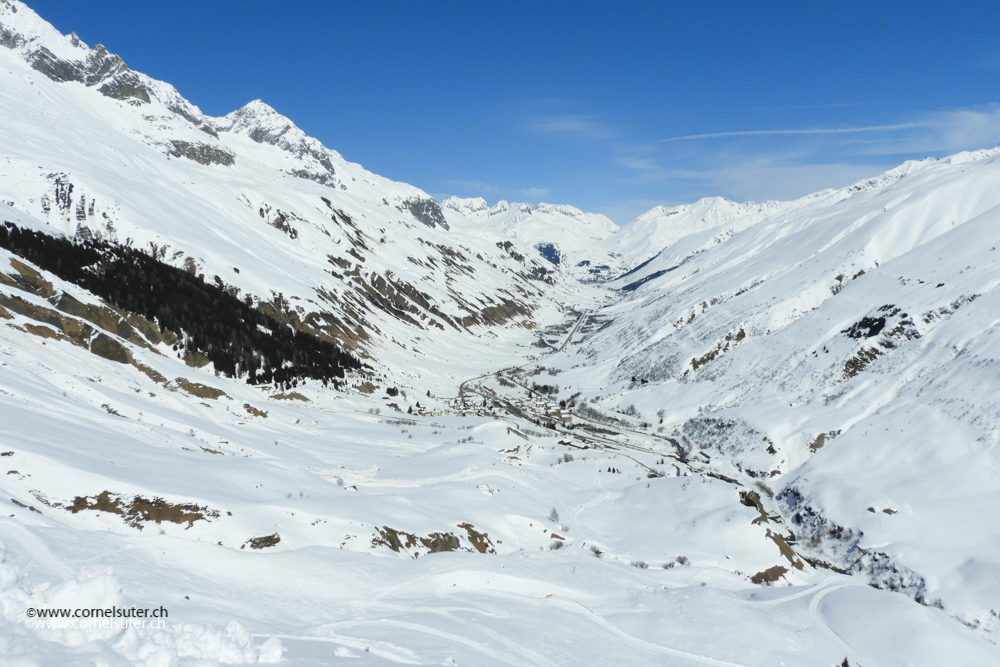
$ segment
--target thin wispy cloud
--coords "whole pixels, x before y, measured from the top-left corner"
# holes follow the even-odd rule
[[[854,133],[884,131],[895,131],[911,129],[926,126],[926,123],[904,123],[902,124],[867,126],[861,127],[831,128],[757,130],[731,131],[686,135],[671,137],[660,140],[661,143],[676,141],[733,137],[772,136],[801,135],[820,135]]]
[[[761,129],[708,131],[664,138],[643,138],[635,127],[607,123],[588,113],[538,115],[523,129],[555,139],[571,140],[593,152],[589,169],[602,174],[603,183],[613,186],[622,196],[590,205],[622,224],[637,216],[648,201],[673,202],[693,201],[704,196],[721,195],[737,201],[776,199],[795,199],[820,190],[846,186],[865,178],[875,176],[909,159],[946,156],[965,150],[994,147],[1000,143],[1000,103],[965,108],[878,114],[879,123],[850,121],[857,113],[846,108],[864,104],[844,103],[843,121],[829,121],[832,126]]]
[[[990,142],[995,146],[1000,140],[1000,105],[992,105],[991,107],[944,112],[938,116],[943,130],[942,135],[951,147],[961,148],[984,142]]]
[[[506,189],[498,185],[476,180],[450,179],[443,182],[449,186],[465,190],[478,192],[484,194],[496,194]]]
[[[653,157],[640,154],[640,151],[634,149],[631,151],[627,151],[615,159],[614,163],[618,165],[634,171],[650,174],[665,174],[664,170],[661,164]]]
[[[829,188],[844,187],[860,180],[874,176],[894,166],[891,162],[884,163],[803,161],[783,155],[766,155],[762,156],[746,156],[728,163],[708,165],[704,168],[678,169],[670,173],[671,180],[697,197],[713,194],[720,194],[736,201],[790,200]]]
[[[1000,143],[1000,103],[971,108],[915,113],[897,123],[828,128],[808,128],[712,132],[674,137],[624,151],[619,149],[612,162],[629,172],[633,183],[660,184],[674,197],[685,192],[694,198],[706,194],[721,194],[736,199],[794,198],[828,187],[838,187],[881,172],[908,158],[946,155],[964,150],[993,147]],[[652,147],[681,147],[682,143],[695,144],[696,152],[668,153]],[[726,138],[745,139],[739,142],[716,142]]]
[[[581,138],[593,140],[611,139],[620,136],[620,132],[613,128],[589,116],[583,115],[562,115],[536,118],[528,123],[528,128],[532,131],[549,134],[572,135]]]
[[[973,108],[938,111],[924,114],[916,130],[891,136],[874,137],[858,143],[854,152],[858,155],[896,155],[915,154],[923,156],[949,153],[972,149],[993,147],[1000,143],[1000,105],[993,104]]]

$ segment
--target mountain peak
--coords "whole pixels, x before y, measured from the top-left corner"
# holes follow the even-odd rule
[[[455,196],[451,196],[441,201],[441,207],[450,209],[458,212],[464,215],[469,215],[487,210],[489,206],[485,199],[481,197],[471,198],[460,198]]]
[[[237,110],[216,121],[215,126],[218,131],[239,134],[244,133],[255,142],[276,146],[300,158],[310,156],[319,162],[331,177],[335,171],[330,159],[343,160],[337,152],[327,148],[318,140],[309,136],[288,118],[260,99],[256,99]]]
[[[267,103],[260,99],[255,99],[229,115],[237,115],[241,116],[252,115],[259,117],[279,117],[285,120],[290,120],[283,116]]]
[[[282,115],[271,106],[257,98],[220,119],[220,128],[226,131],[237,132],[244,130],[267,130],[269,134],[280,136],[293,130],[305,136],[290,119]],[[266,143],[274,143],[272,140]]]
[[[469,198],[448,197],[441,204],[442,208],[455,212],[471,220],[486,222],[497,228],[504,228],[509,234],[526,225],[542,225],[543,231],[558,228],[572,229],[574,233],[582,233],[587,237],[593,239],[608,238],[616,232],[617,226],[604,215],[585,212],[573,206],[567,205],[539,203],[535,204],[511,202],[503,198],[491,207],[483,197]]]

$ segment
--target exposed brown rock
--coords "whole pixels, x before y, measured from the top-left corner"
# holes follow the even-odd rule
[[[244,546],[249,545],[253,549],[261,549],[274,546],[280,543],[281,539],[279,533],[275,533],[270,535],[259,537],[249,538],[244,544]]]
[[[197,351],[189,350],[184,353],[183,359],[184,363],[190,367],[195,368],[201,368],[208,365],[210,361],[207,356]]]
[[[160,498],[147,499],[137,495],[129,499],[105,490],[96,496],[76,497],[72,505],[64,508],[75,514],[85,510],[91,510],[107,512],[122,516],[127,524],[141,530],[145,523],[152,521],[158,524],[164,521],[180,524],[187,522],[189,529],[195,521],[218,517],[218,512],[192,503],[172,504]],[[59,503],[51,506],[60,507]]]
[[[105,334],[101,333],[91,343],[91,352],[109,360],[124,364],[129,364],[132,360],[130,353],[121,343]]]
[[[802,570],[804,566],[801,560],[797,558],[795,553],[780,534],[774,533],[768,529],[766,535],[770,539],[777,545],[782,556],[786,558],[797,570]]]
[[[311,402],[308,398],[301,394],[297,392],[289,392],[287,393],[283,393],[272,395],[271,398],[281,400],[296,400],[306,402]]]
[[[244,403],[243,408],[250,414],[259,417],[266,418],[268,417],[268,413],[262,410],[258,409],[254,407],[248,403]]]
[[[186,379],[182,377],[178,377],[174,381],[180,388],[189,394],[202,398],[213,399],[217,399],[223,396],[228,396],[224,391],[195,382]]]
[[[788,569],[779,565],[777,565],[754,575],[750,578],[753,583],[758,585],[766,583],[772,583],[782,577],[788,570]]]
[[[48,326],[40,325],[26,324],[23,329],[29,333],[43,338],[61,340],[71,341],[71,339],[60,332],[54,330]]]
[[[496,553],[492,542],[487,534],[476,531],[473,525],[468,523],[461,523],[458,527],[465,529],[468,535],[468,539],[475,549],[480,553]],[[560,537],[558,539],[564,539]]]

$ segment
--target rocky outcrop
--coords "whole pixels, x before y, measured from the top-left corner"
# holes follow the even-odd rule
[[[403,202],[402,206],[411,213],[416,220],[429,227],[433,228],[439,226],[446,230],[450,229],[448,224],[440,207],[434,200],[430,199],[411,198]]]
[[[193,143],[179,140],[171,140],[172,147],[168,151],[168,155],[175,157],[183,157],[204,165],[216,164],[226,166],[232,166],[235,162],[235,156],[229,151],[200,142]]]
[[[214,122],[214,128],[217,132],[238,134],[242,133],[257,143],[275,146],[304,161],[303,167],[287,172],[292,175],[332,187],[338,186],[334,161],[340,157],[337,153],[326,148],[316,139],[309,137],[290,120],[260,100],[256,100]]]
[[[108,97],[121,100],[136,100],[146,103],[151,102],[148,89],[140,76],[130,70],[120,57],[110,53],[101,45],[97,45],[82,61],[63,60],[56,57],[50,50],[43,46],[29,56],[32,68],[56,82],[77,81],[89,87],[97,87],[99,92]]]

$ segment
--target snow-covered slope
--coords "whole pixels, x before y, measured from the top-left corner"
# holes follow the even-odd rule
[[[643,214],[619,230],[610,241],[615,251],[632,259],[644,261],[649,259],[661,250],[688,236],[706,232],[732,234],[787,207],[790,203],[769,201],[759,204],[748,202],[740,204],[721,197],[702,198],[695,203],[671,207],[658,206]]]
[[[462,199],[450,196],[440,204],[446,218],[476,229],[500,242],[515,242],[529,249],[533,258],[541,257],[560,273],[588,283],[615,275],[623,265],[621,254],[604,248],[604,244],[618,232],[618,227],[609,219],[603,215],[584,212],[572,206],[563,205],[510,203],[503,199],[491,208],[483,198]]]
[[[775,207],[769,217],[735,232],[694,233],[676,240],[652,261],[617,281],[625,298],[593,316],[601,328],[543,364],[558,375],[561,398],[573,396],[588,412],[607,410],[601,418],[643,423],[713,470],[759,492],[768,511],[778,514],[797,541],[796,550],[928,604],[938,605],[973,627],[997,629],[996,600],[1000,599],[1000,522],[983,508],[1000,503],[1000,484],[994,474],[1000,461],[1000,385],[994,372],[1000,341],[996,336],[1000,274],[1000,148],[908,164],[881,177]]]
[[[374,175],[312,139],[266,104],[257,100],[223,118],[207,118],[169,86],[117,65],[116,71],[134,84],[131,96],[111,95],[122,86],[91,83],[92,62],[104,49],[90,49],[74,36],[62,37],[20,2],[4,3],[0,7],[7,49],[0,49],[0,124],[4,157],[0,163],[0,198],[53,233],[108,239],[150,249],[168,262],[232,286],[298,327],[322,334],[369,359],[399,359],[386,365],[390,371],[408,364],[417,376],[428,376],[428,387],[452,386],[452,376],[430,377],[459,340],[478,339],[482,355],[500,354],[494,338],[504,328],[512,341],[531,342],[530,327],[558,316],[568,297],[588,290],[565,278],[528,247],[483,239],[477,231],[449,225],[436,202],[419,189]],[[65,73],[84,72],[78,80]]]
[[[734,202],[722,197],[705,197],[692,204],[685,204],[673,207],[657,206],[619,229],[608,241],[609,248],[632,261],[631,270],[637,270],[643,262],[648,261],[662,250],[683,239],[689,243],[699,243],[708,239],[723,239],[762,221],[831,205],[857,192],[887,186],[902,178],[913,169],[919,169],[926,161],[910,161],[881,175],[838,190],[830,189],[811,194],[795,201]]]
[[[420,189],[375,175],[317,142],[260,100],[221,118],[208,118],[170,86],[132,71],[104,49],[61,35],[20,2],[0,0],[0,221],[0,341],[0,489],[0,663],[15,665],[204,665],[286,661],[297,664],[713,665],[994,665],[1000,663],[1000,525],[991,509],[1000,500],[996,358],[1000,151],[915,162],[854,186],[783,203],[738,204],[717,198],[648,213],[624,229],[571,207],[450,199],[439,205]],[[242,341],[292,338],[306,351],[318,339],[354,352],[368,367],[345,366],[335,388],[304,373],[294,383],[252,381],[261,350]],[[166,608],[163,627],[50,626],[27,609]],[[242,375],[209,361],[202,332],[231,325]],[[164,324],[188,306],[206,323],[178,333]],[[152,292],[175,295],[177,303],[137,312]],[[248,333],[232,312],[267,314]],[[201,302],[164,284],[164,276],[197,291]],[[124,287],[107,276],[118,268],[139,279]],[[74,237],[77,256],[50,238]]]

